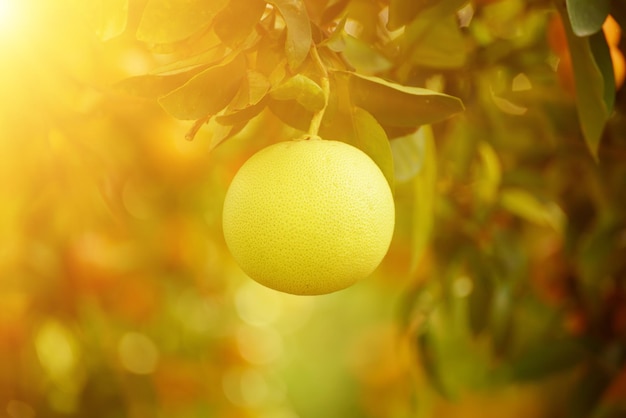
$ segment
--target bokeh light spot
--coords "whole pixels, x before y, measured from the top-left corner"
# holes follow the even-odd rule
[[[222,383],[224,392],[226,396],[233,404],[241,406],[258,406],[264,403],[270,395],[270,388],[266,379],[259,371],[252,369],[230,369],[224,374]]]
[[[252,364],[261,365],[270,363],[280,358],[283,353],[283,341],[281,336],[278,332],[271,328],[266,327],[262,328],[247,326],[242,326],[237,331],[237,342],[238,348],[243,358]]]
[[[118,350],[119,356],[122,364],[126,369],[132,373],[142,375],[151,374],[156,368],[159,358],[159,352],[153,341],[145,335],[135,332],[128,332],[119,340]]]
[[[78,349],[75,338],[69,330],[57,321],[49,320],[42,325],[35,339],[35,345],[37,354],[43,368],[50,377],[55,380],[63,380],[73,373],[78,363]]]
[[[200,335],[209,334],[215,330],[215,326],[218,319],[219,309],[215,301],[208,298],[202,297],[196,292],[188,290],[183,292],[178,296],[174,309],[177,316],[182,325],[188,330]]]
[[[268,288],[248,279],[237,291],[235,295],[235,304],[238,315],[247,324],[255,326],[274,326],[284,332],[294,331],[300,327],[308,320],[312,313],[316,303],[315,298],[308,298],[279,292]]]
[[[469,296],[473,289],[473,282],[469,277],[465,276],[460,276],[454,281],[453,288],[454,293],[457,297],[462,298]]]
[[[280,298],[278,293],[257,284],[251,281],[248,281],[240,287],[235,296],[235,303],[237,311],[242,320],[251,325],[257,325],[261,326],[273,323],[281,313],[282,308]]]

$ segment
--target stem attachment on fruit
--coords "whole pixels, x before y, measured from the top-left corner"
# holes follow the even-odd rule
[[[314,62],[322,74],[321,81],[321,87],[324,98],[324,104],[322,108],[313,115],[308,131],[308,138],[314,138],[318,137],[319,129],[326,109],[328,105],[330,90],[330,86],[328,72],[319,55],[316,44],[311,47],[311,56]]]

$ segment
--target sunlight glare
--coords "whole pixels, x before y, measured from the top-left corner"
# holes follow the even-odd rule
[[[0,38],[9,38],[16,35],[19,30],[23,27],[25,14],[23,9],[24,3],[18,0],[0,0]]]

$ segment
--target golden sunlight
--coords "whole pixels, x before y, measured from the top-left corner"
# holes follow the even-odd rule
[[[16,0],[0,0],[0,40],[6,40],[10,39],[14,36],[18,35],[19,31],[23,28],[26,21],[25,16],[26,14],[24,10],[24,2]]]

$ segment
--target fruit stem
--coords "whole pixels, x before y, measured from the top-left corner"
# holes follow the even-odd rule
[[[330,85],[328,72],[319,55],[316,44],[311,47],[311,55],[314,62],[322,74],[321,81],[321,88],[323,93],[324,101],[323,107],[313,115],[308,131],[308,137],[313,138],[318,137],[318,134],[325,111],[328,105],[330,90]]]

